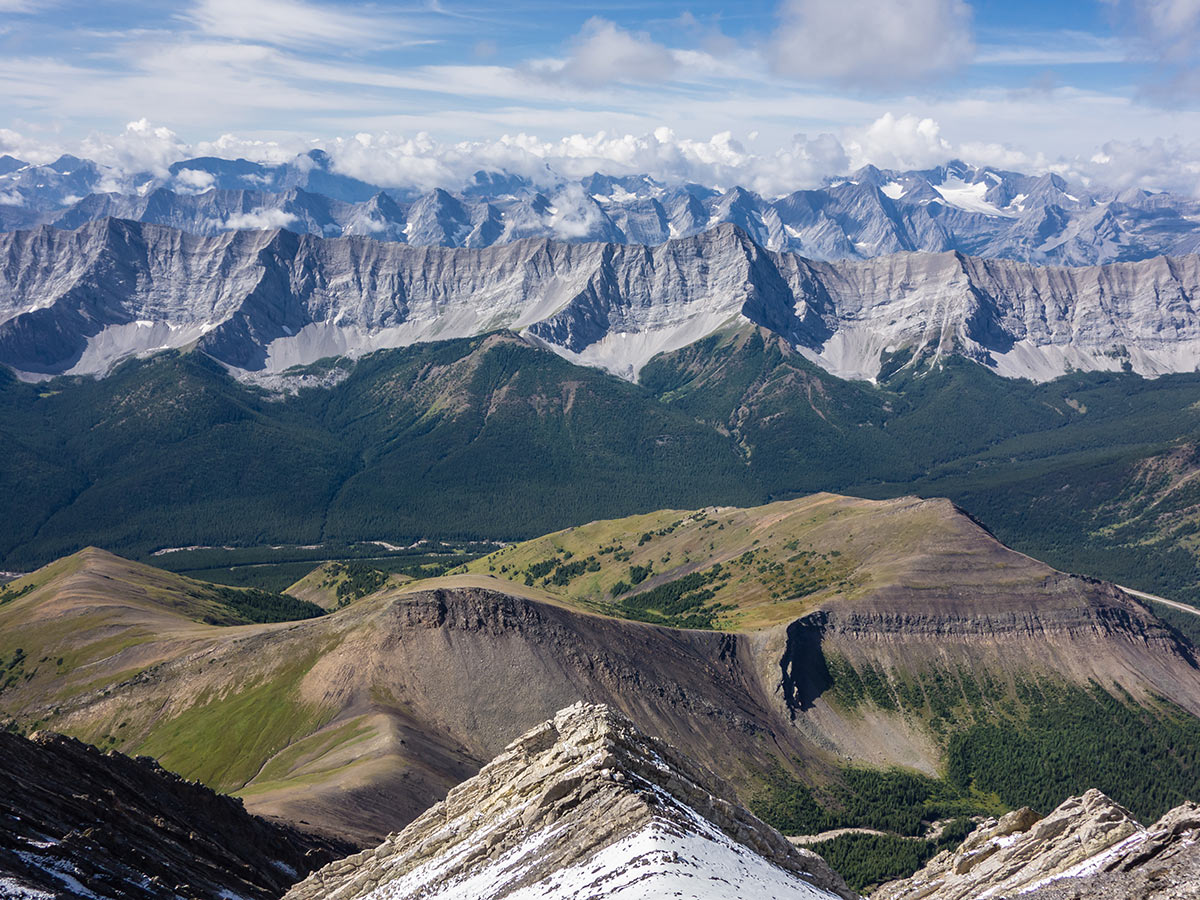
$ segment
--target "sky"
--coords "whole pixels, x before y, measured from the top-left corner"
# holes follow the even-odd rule
[[[0,152],[41,163],[67,150],[117,167],[158,169],[183,156],[202,154],[280,160],[312,145],[329,148],[339,169],[381,184],[434,185],[484,166],[530,172],[548,164],[557,171],[649,172],[657,177],[743,184],[767,192],[803,187],[866,163],[901,169],[931,166],[953,159],[1032,172],[1054,171],[1097,183],[1200,193],[1200,0],[689,0],[631,0],[585,5],[537,0],[508,3],[457,0],[393,3],[310,0],[195,0],[179,3],[0,0]]]

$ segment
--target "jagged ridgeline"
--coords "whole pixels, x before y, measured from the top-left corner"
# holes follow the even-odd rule
[[[1193,252],[1197,244],[1196,214],[1200,206],[1194,198],[1130,188],[1120,192],[1066,181],[1057,174],[1032,175],[957,162],[918,171],[880,170],[871,164],[821,187],[769,198],[737,185],[722,190],[697,184],[668,186],[645,174],[595,174],[570,182],[551,175],[542,183],[505,171],[478,171],[455,191],[453,184],[418,195],[410,189],[373,185],[343,174],[325,151],[313,150],[278,165],[209,157],[180,160],[159,174],[123,172],[68,155],[42,166],[0,156],[0,190],[15,201],[0,207],[0,229],[29,228],[41,222],[68,229],[107,215],[172,226],[208,236],[239,228],[285,227],[293,232],[320,235],[356,235],[419,246],[485,247],[539,235],[567,240],[655,244],[731,222],[763,246],[822,259],[862,258],[909,250],[970,252],[981,256],[1075,265]]]
[[[842,826],[880,828],[889,865],[858,876],[875,880],[908,873],[938,845],[910,845],[935,821],[947,822],[946,841],[963,834],[964,818],[1028,803],[1045,812],[1070,794],[1098,786],[1148,821],[1193,795],[1200,770],[1200,674],[1193,646],[1112,585],[1064,574],[1006,548],[946,501],[870,501],[823,494],[759,507],[671,510],[585,525],[502,549],[439,577],[398,579],[324,565],[303,582],[333,612],[299,621],[230,627],[204,623],[205,611],[173,590],[149,590],[149,569],[91,550],[12,582],[0,610],[0,660],[6,671],[0,709],[15,729],[52,728],[125,752],[151,754],[168,768],[244,798],[247,807],[369,844],[410,820],[503,749],[514,736],[581,698],[607,703],[730,780],[741,801],[788,833],[811,835]]]

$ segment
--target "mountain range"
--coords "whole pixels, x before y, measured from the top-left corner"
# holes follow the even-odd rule
[[[1188,897],[1200,870],[1200,616],[1200,202],[1163,194],[1121,192],[957,163],[922,171],[862,170],[813,190],[766,198],[736,186],[665,185],[643,175],[529,178],[495,170],[431,192],[379,188],[315,150],[278,166],[208,157],[136,174],[68,156],[42,167],[0,156],[0,566],[0,617],[0,750],[13,761],[0,778],[0,896],[85,898],[359,900],[693,896],[707,900],[763,894],[821,900],[974,898],[978,895]]]
[[[759,508],[675,511],[604,522],[497,551],[460,573],[384,587],[334,612],[304,620],[245,625],[216,624],[210,598],[194,582],[90,548],[8,584],[0,598],[1,712],[13,728],[48,727],[111,749],[154,756],[165,767],[243,797],[247,808],[358,842],[377,840],[414,817],[533,725],[579,697],[620,709],[699,763],[724,773],[741,797],[777,824],[811,834],[844,823],[859,794],[888,790],[843,769],[848,763],[901,767],[933,779],[949,771],[957,788],[936,789],[918,777],[915,794],[952,811],[970,783],[1010,805],[1054,805],[1068,793],[1099,786],[1141,814],[1154,816],[1183,799],[1200,762],[1189,749],[1200,713],[1200,668],[1189,640],[1156,620],[1148,607],[1109,585],[1061,573],[1005,548],[944,501],[870,501],[821,495]],[[1070,748],[1062,768],[1031,777],[1023,768],[1048,739]],[[1179,743],[1179,752],[1141,762],[1155,777],[1130,778],[1129,760],[1143,753],[1148,728],[1156,742]],[[904,807],[867,816],[901,831],[919,826]],[[1013,742],[1001,759],[988,754],[995,728]],[[1047,725],[1071,707],[1075,730]],[[795,793],[796,778],[817,794]]]
[[[819,187],[768,198],[739,186],[665,185],[644,174],[597,174],[571,181],[547,171],[535,179],[500,171],[479,171],[465,184],[447,185],[425,192],[372,185],[340,172],[334,158],[315,149],[286,163],[273,165],[209,157],[178,161],[161,174],[123,172],[68,155],[42,166],[0,156],[0,229],[15,230],[46,224],[72,229],[94,219],[112,216],[171,226],[206,236],[237,229],[278,227],[325,237],[358,235],[419,246],[485,247],[527,238],[654,245],[732,223],[763,247],[823,260],[867,258],[907,251],[946,252],[1058,265],[1084,265],[1194,253],[1200,244],[1200,202],[1188,197],[1130,189],[1120,192],[1070,183],[1052,172],[1035,176],[954,161],[929,170],[893,171],[869,166]]]
[[[730,224],[651,248],[620,244],[577,244],[531,239],[482,250],[407,247],[359,238],[324,239],[282,231],[239,231],[206,238],[162,226],[105,218],[68,232],[47,227],[0,236],[0,362],[28,376],[102,373],[127,356],[193,345],[236,371],[272,374],[334,356],[356,357],[373,350],[509,330],[575,361],[633,379],[652,358],[728,329],[764,326],[835,376],[876,380],[883,368],[938,361],[948,355],[966,356],[1005,376],[1047,380],[1071,370],[1130,370],[1146,375],[1195,371],[1200,342],[1200,257],[1190,256],[1079,268],[1050,268],[943,253],[898,254],[865,261],[821,262],[764,249]]]

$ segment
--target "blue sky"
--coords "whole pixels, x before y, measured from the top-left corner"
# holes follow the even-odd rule
[[[900,166],[928,165],[952,156],[1028,170],[1053,168],[1117,181],[1192,190],[1200,183],[1200,2],[1196,0],[1009,0],[745,0],[741,2],[658,0],[580,5],[558,2],[483,3],[478,0],[383,3],[282,0],[193,0],[181,3],[0,0],[0,151],[32,158],[70,149],[126,165],[197,152],[268,157],[315,144],[333,147],[345,165],[380,178],[436,179],[457,154],[497,163],[569,157],[615,169],[644,167],[716,176],[754,159],[759,180],[798,183],[864,162]]]

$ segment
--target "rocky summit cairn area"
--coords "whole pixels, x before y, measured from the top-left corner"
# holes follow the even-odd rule
[[[474,777],[454,788],[446,799],[375,848],[328,865],[291,889],[286,900],[402,900],[406,898],[600,898],[702,897],[709,900],[755,897],[790,898],[854,898],[844,882],[815,854],[792,847],[786,839],[727,798],[731,795],[715,776],[685,759],[662,741],[647,736],[606,705],[574,704],[518,739]]]
[[[1102,900],[1183,900],[1200,897],[1200,805],[1188,803],[1174,809],[1149,828],[1141,826],[1125,809],[1094,788],[1080,797],[1070,798],[1043,819],[1027,807],[984,822],[955,851],[943,851],[912,877],[885,885],[872,894],[871,900],[969,900],[1020,896],[1032,900],[1075,900],[1079,898]]]

